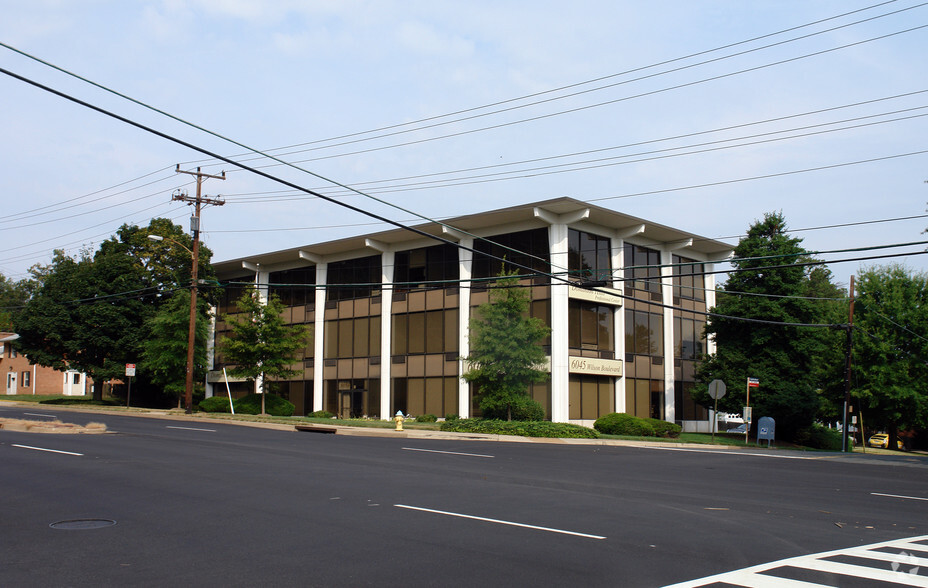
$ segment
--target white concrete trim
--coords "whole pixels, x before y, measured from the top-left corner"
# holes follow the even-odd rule
[[[668,306],[663,308],[663,361],[664,383],[664,421],[675,422],[675,396],[673,332],[673,309]],[[673,301],[672,269],[669,265],[672,259],[672,254],[670,250],[662,250],[660,254],[661,272],[661,287],[662,299],[666,304]]]
[[[324,385],[324,345],[325,323],[325,309],[327,290],[324,286],[327,284],[327,263],[323,262],[316,265],[316,280],[314,313],[314,333],[313,344],[314,348],[313,377],[313,412],[323,411]]]
[[[459,296],[458,328],[459,332],[458,341],[459,356],[458,363],[458,374],[462,376],[465,370],[465,364],[462,358],[469,355],[469,333],[472,289],[470,280],[473,274],[473,238],[462,238],[459,243],[464,247],[458,249],[459,261],[459,277],[460,281]],[[462,418],[470,418],[470,387],[463,377],[458,378],[458,415]]]
[[[380,406],[381,420],[388,420],[392,419],[391,411],[392,389],[391,385],[392,379],[391,347],[392,337],[392,310],[393,288],[392,283],[394,278],[395,262],[395,253],[391,251],[381,250],[382,272],[381,307],[381,337],[380,344],[381,348],[380,383]]]

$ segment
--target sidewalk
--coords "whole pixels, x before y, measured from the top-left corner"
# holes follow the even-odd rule
[[[861,451],[852,453],[803,451],[780,447],[772,449],[752,445],[730,445],[676,442],[657,439],[653,440],[546,438],[490,434],[447,432],[423,429],[407,428],[402,431],[396,431],[392,428],[362,427],[338,424],[316,423],[279,423],[241,420],[233,418],[227,413],[195,413],[189,416],[179,409],[162,410],[156,409],[113,407],[91,407],[60,405],[39,405],[29,402],[7,401],[0,399],[0,406],[39,406],[47,410],[65,411],[90,414],[111,414],[123,416],[185,421],[202,423],[218,421],[227,424],[284,431],[296,432],[307,435],[320,434],[428,440],[478,441],[603,446],[631,446],[688,450],[741,452],[756,451],[766,455],[785,454],[801,454],[809,458],[858,457],[862,458],[877,457],[909,458],[928,466],[928,452],[915,452],[878,454],[869,449],[866,454]]]

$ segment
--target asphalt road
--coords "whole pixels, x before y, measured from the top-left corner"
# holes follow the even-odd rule
[[[356,437],[259,429],[219,423],[62,413],[65,422],[106,422],[111,433],[103,435],[51,435],[0,431],[0,580],[1,586],[242,586],[251,585],[350,586],[662,586],[785,558],[928,534],[928,462],[923,458],[874,459],[837,455],[730,451]],[[0,406],[0,417],[45,419],[59,412],[45,408]],[[858,586],[845,577],[839,585]]]

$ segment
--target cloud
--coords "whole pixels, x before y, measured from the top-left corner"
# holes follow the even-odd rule
[[[433,56],[450,58],[464,59],[472,57],[475,52],[475,43],[471,40],[456,36],[442,33],[434,27],[420,21],[409,21],[400,24],[397,31],[397,38],[401,45],[415,52]]]

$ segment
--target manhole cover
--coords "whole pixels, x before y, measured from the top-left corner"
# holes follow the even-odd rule
[[[105,519],[74,519],[55,522],[49,525],[51,528],[67,530],[83,530],[101,528],[115,525],[117,521]]]

